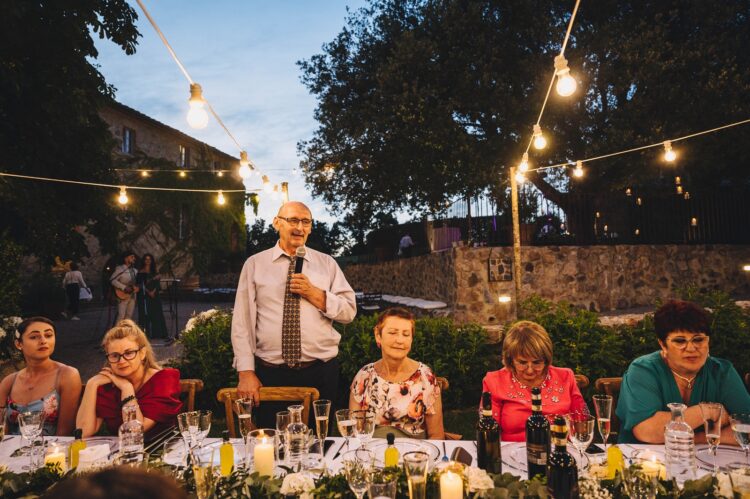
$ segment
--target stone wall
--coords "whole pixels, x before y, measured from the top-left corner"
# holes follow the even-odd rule
[[[694,283],[705,289],[720,289],[736,296],[750,295],[750,273],[742,271],[742,265],[750,263],[750,247],[734,245],[656,245],[621,246],[596,246],[522,247],[522,293],[527,296],[533,293],[554,301],[565,300],[592,310],[605,311],[653,305],[654,301],[671,297],[675,288]],[[355,289],[429,299],[439,299],[448,303],[456,320],[495,324],[511,319],[512,304],[499,303],[498,296],[515,294],[513,281],[508,279],[508,270],[512,255],[512,247],[472,248],[459,247],[440,253],[376,264],[349,265],[344,271]]]

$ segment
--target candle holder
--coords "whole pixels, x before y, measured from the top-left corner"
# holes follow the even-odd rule
[[[264,429],[252,430],[248,435],[248,461],[252,460],[253,469],[262,476],[266,476],[273,477],[276,464],[279,458],[279,432],[274,429]]]
[[[650,450],[644,449],[637,449],[631,456],[632,463],[638,467],[640,473],[649,479],[655,479],[666,480],[666,468],[664,463],[660,460],[658,455]]]
[[[438,472],[438,479],[440,495],[440,499],[464,499],[466,487],[465,484],[465,465],[459,462],[453,461],[448,461]]]
[[[44,465],[51,468],[59,468],[59,471],[63,473],[67,472],[67,462],[66,460],[67,448],[57,443],[51,443],[46,449],[44,457]]]

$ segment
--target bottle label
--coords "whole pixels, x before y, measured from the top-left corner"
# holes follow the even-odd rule
[[[547,457],[546,446],[541,444],[527,443],[526,447],[527,449],[527,460],[529,464],[543,465],[547,465]]]
[[[482,410],[482,416],[492,417],[492,410]]]
[[[532,411],[535,412],[541,412],[542,410],[542,408],[541,401],[533,400],[532,401]]]

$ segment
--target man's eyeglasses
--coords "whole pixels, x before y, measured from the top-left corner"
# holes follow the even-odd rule
[[[111,363],[114,364],[119,362],[121,358],[129,361],[134,359],[142,348],[141,346],[140,348],[133,350],[127,350],[121,354],[115,352],[107,354],[106,355],[107,360]]]
[[[296,227],[299,223],[302,223],[303,227],[310,227],[313,221],[311,219],[305,218],[302,219],[294,217],[289,218],[285,217],[278,216],[277,218],[284,220],[291,225]]]
[[[687,348],[688,344],[692,344],[694,348],[699,349],[707,345],[710,337],[701,335],[702,336],[695,336],[688,340],[687,338],[681,337],[673,338],[669,339],[676,348],[680,350],[684,350]]]

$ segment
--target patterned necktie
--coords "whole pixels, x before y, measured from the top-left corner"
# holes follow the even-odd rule
[[[295,366],[300,363],[301,351],[300,309],[300,296],[291,292],[290,287],[291,277],[294,272],[296,257],[291,257],[288,272],[285,289],[285,296],[283,308],[282,333],[282,356],[285,363],[291,366]]]

